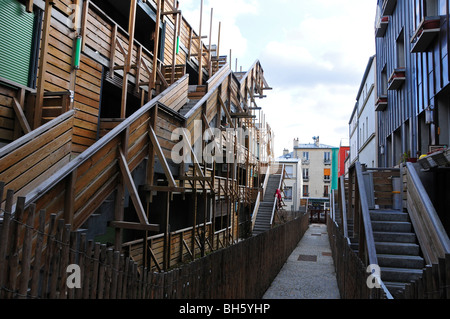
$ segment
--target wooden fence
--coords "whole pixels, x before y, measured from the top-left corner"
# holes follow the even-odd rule
[[[340,293],[342,299],[386,299],[386,295],[384,294],[382,289],[375,288],[371,290],[367,285],[367,279],[370,274],[366,272],[366,268],[359,257],[351,248],[347,241],[347,238],[342,234],[337,225],[331,218],[327,218],[327,223],[329,238],[335,267],[338,286]]]
[[[36,211],[34,204],[27,210],[23,210],[24,198],[20,197],[17,201],[15,212],[11,212],[13,191],[8,191],[6,204],[2,210],[2,217],[0,231],[0,298],[5,299],[80,299],[172,299],[196,298],[207,299],[261,298],[305,232],[308,226],[308,219],[306,215],[259,235],[243,241],[226,249],[219,250],[174,270],[158,273],[148,271],[124,254],[102,244],[88,240],[83,232],[71,231],[71,225],[65,224],[64,220],[51,215],[49,223],[45,222],[46,215],[44,210]],[[80,288],[70,288],[67,283],[76,284],[79,277]],[[75,265],[80,268],[72,270],[68,265]]]

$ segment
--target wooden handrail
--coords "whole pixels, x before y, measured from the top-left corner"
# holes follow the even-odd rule
[[[42,196],[58,183],[68,176],[85,162],[88,160],[112,140],[127,130],[130,125],[136,121],[147,112],[157,105],[158,105],[160,99],[169,94],[172,90],[176,89],[177,85],[185,79],[186,75],[162,93],[150,101],[113,129],[103,137],[74,159],[56,173],[51,176],[38,187],[26,195],[25,208]]]
[[[408,212],[410,216],[423,253],[427,264],[437,264],[439,258],[444,258],[446,254],[450,254],[450,240],[430,199],[427,192],[422,183],[418,174],[412,163],[406,163],[407,177],[407,204]]]
[[[278,201],[277,198],[275,198],[272,210],[271,220],[270,221],[270,225],[274,224],[273,223],[273,220],[275,215],[276,207]],[[283,182],[284,178],[285,164],[283,164],[282,167],[280,179],[277,189],[281,189],[280,188]]]
[[[369,209],[368,204],[367,194],[363,177],[362,167],[360,162],[356,162],[355,165],[356,176],[359,194],[360,203],[361,207],[361,212],[364,229],[364,233],[360,231],[360,235],[364,235],[364,238],[359,237],[360,243],[360,247],[363,240],[365,240],[366,246],[367,255],[369,264],[376,265],[378,264],[372,227]],[[360,251],[360,256],[364,252]]]
[[[346,200],[345,191],[346,193],[345,186],[345,180],[344,176],[342,176],[338,179],[340,179],[340,190],[341,212],[342,225],[344,237],[348,238],[348,233],[347,214]]]
[[[258,192],[258,193],[254,208],[252,215],[252,229],[253,229],[255,225],[256,219],[260,204],[261,200],[261,192]],[[262,189],[262,198],[264,198],[265,193],[266,189],[270,174],[269,175],[270,169],[270,165],[268,165],[266,172],[264,181]]]

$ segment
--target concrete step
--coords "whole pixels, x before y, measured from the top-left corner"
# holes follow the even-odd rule
[[[373,231],[375,241],[382,242],[391,242],[410,243],[416,243],[416,237],[414,233],[400,232],[377,232]]]
[[[391,221],[372,221],[372,228],[374,232],[408,232],[408,233],[412,232],[412,227],[411,223],[407,222]]]
[[[394,298],[395,299],[404,299],[404,294],[406,283],[395,282],[383,281],[386,287]]]
[[[422,269],[425,265],[424,259],[420,256],[400,255],[377,254],[378,263],[380,267],[397,268],[420,269]]]
[[[409,255],[411,256],[418,255],[420,250],[419,246],[417,244],[407,243],[385,242],[375,242],[375,245],[377,254],[381,254],[402,255]]]
[[[393,282],[408,283],[411,281],[421,278],[422,274],[422,269],[397,268],[385,267],[381,267],[381,279],[385,282]]]
[[[394,221],[405,222],[409,222],[409,215],[400,211],[390,210],[371,210],[370,212],[371,220],[374,221]]]

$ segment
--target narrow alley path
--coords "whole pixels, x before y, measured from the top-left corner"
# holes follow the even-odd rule
[[[318,224],[311,224],[304,236],[290,256],[280,272],[264,295],[262,299],[340,299],[336,277],[326,225]]]

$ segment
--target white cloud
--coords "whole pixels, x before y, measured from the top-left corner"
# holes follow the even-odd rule
[[[232,48],[232,67],[237,57],[244,69],[257,59],[261,61],[267,81],[275,89],[266,92],[267,98],[257,101],[258,106],[262,106],[268,122],[275,131],[276,139],[276,154],[280,156],[284,147],[292,150],[293,139],[298,137],[302,143],[312,142],[312,136],[321,136],[321,143],[339,146],[341,139],[348,138],[348,123],[363,74],[370,56],[375,53],[374,24],[377,3],[372,0],[281,0],[277,1],[269,0],[205,0],[203,16],[203,34],[209,34],[209,18],[211,7],[214,7],[214,17],[212,43],[217,43],[217,22],[222,21],[221,40],[221,55],[227,55]],[[198,31],[200,0],[181,0],[180,6],[191,25]]]

